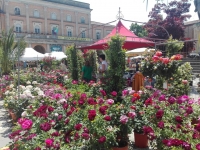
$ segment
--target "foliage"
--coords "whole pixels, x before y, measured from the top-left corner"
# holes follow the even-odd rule
[[[190,63],[187,62],[185,63],[178,67],[178,68],[177,72],[175,72],[170,80],[168,80],[168,82],[172,88],[169,88],[169,93],[173,93],[176,96],[185,95],[183,94],[188,94],[189,90],[190,90],[189,81],[193,80],[192,79],[192,74],[191,76],[192,68],[190,64]]]
[[[83,65],[84,58],[83,60],[83,52],[82,54],[81,50],[77,50],[74,45],[70,46],[69,46],[66,51],[66,53],[68,56],[68,66],[72,79],[77,81],[81,78],[81,74]]]
[[[184,43],[175,39],[174,38],[173,40],[171,35],[170,38],[167,40],[166,49],[167,56],[171,57],[171,56],[176,54],[184,47]]]
[[[174,97],[170,95],[166,95],[161,92],[157,90],[151,95],[149,99],[151,99],[151,103],[145,103],[145,107],[143,109],[144,113],[144,117],[149,121],[147,126],[144,126],[143,129],[144,133],[146,133],[151,141],[155,141],[157,149],[167,150],[172,149],[182,149],[186,150],[196,149],[197,145],[199,145],[200,130],[199,129],[200,123],[194,124],[192,122],[193,119],[198,119],[200,113],[198,108],[200,103],[193,100],[188,97],[189,96],[183,95],[178,97]]]
[[[106,85],[106,91],[109,93],[113,92],[111,91],[116,91],[119,95],[123,89],[125,84],[124,82],[123,75],[125,71],[125,50],[123,49],[122,48],[124,41],[125,40],[118,35],[117,35],[113,37],[112,37],[108,44],[109,45],[109,49],[107,51],[107,55],[109,62],[108,77],[109,83],[109,84]],[[113,79],[111,80],[109,80],[109,79]]]
[[[13,28],[11,28],[8,32],[2,31],[2,37],[0,41],[0,61],[1,69],[4,75],[5,74],[9,74],[11,71],[12,65],[12,61],[16,61],[17,58],[22,55],[26,46],[26,44],[23,38],[19,39],[20,40],[16,43],[14,42],[15,38],[13,30]]]
[[[137,23],[133,24],[133,22],[130,27],[130,31],[131,31],[135,34],[140,37],[144,37],[147,36],[147,32],[143,27],[142,25],[138,25]]]
[[[157,3],[149,14],[150,19],[148,22],[144,27],[147,31],[148,33],[152,33],[154,34],[149,34],[149,37],[154,38],[165,39],[169,38],[168,35],[164,29],[162,29],[165,28],[169,34],[170,36],[171,34],[174,39],[179,39],[184,37],[184,21],[191,17],[189,16],[191,15],[185,14],[189,12],[189,9],[191,5],[189,2],[189,0],[173,0],[167,4],[163,3]],[[162,14],[162,10],[166,15],[166,18],[163,18]],[[164,28],[158,27],[161,26]]]

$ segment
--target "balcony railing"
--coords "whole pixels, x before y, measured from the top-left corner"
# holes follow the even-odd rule
[[[85,42],[84,41],[86,42],[93,41],[93,40],[89,38],[85,38],[69,37],[65,36],[51,35],[40,34],[20,33],[15,33],[16,37],[19,38],[26,37],[26,38],[41,39],[52,39],[63,40],[74,41],[78,40],[76,41],[81,41]]]

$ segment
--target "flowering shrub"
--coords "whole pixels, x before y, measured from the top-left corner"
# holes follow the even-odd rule
[[[199,142],[200,134],[199,130],[200,122],[196,124],[191,124],[192,120],[199,118],[200,109],[199,111],[199,101],[197,102],[185,95],[180,96],[178,97],[174,97],[170,95],[165,95],[160,91],[156,91],[150,96],[152,103],[145,104],[146,107],[143,108],[145,119],[146,117],[148,121],[148,125],[144,126],[143,129],[144,133],[148,134],[149,139],[153,141],[154,140],[156,141],[157,145],[156,145],[158,149],[181,149],[190,150],[198,148]]]

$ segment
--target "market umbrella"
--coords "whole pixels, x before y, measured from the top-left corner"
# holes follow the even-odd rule
[[[44,54],[38,52],[32,48],[25,48],[24,54],[20,57],[20,61],[35,61],[43,59],[45,57]]]
[[[134,49],[126,52],[126,56],[129,57],[131,57],[141,55],[152,52],[156,51],[155,50],[155,49],[141,48],[136,48],[138,49]]]
[[[136,48],[147,47],[154,47],[155,45],[155,43],[151,41],[144,39],[146,38],[141,38],[137,36],[132,32],[125,27],[120,20],[117,25],[112,31],[111,33],[107,35],[104,39],[102,39],[91,45],[81,47],[81,49],[93,49],[102,50],[108,47],[107,41],[108,42],[111,38],[111,37],[117,34],[118,34],[126,39],[125,40],[123,47],[124,49],[131,50]]]
[[[68,58],[67,57],[64,53],[65,52],[60,52],[54,51],[56,52],[52,52],[48,55],[51,57],[55,57],[57,59],[55,60],[60,60],[64,58]]]

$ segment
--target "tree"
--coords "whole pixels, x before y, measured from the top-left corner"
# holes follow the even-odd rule
[[[143,27],[142,25],[138,25],[137,23],[134,24],[133,22],[130,27],[130,31],[131,31],[136,34],[136,35],[140,37],[144,37],[147,36],[147,32]]]
[[[11,71],[12,65],[12,61],[16,61],[17,58],[22,55],[26,46],[26,41],[25,43],[24,38],[18,39],[20,40],[16,43],[15,41],[14,43],[15,37],[12,27],[8,32],[2,31],[2,37],[0,41],[0,61],[1,69],[4,75],[5,74],[9,74]]]
[[[150,19],[149,20],[147,24],[143,27],[148,31],[149,34],[150,32],[149,37],[154,38],[167,39],[169,38],[167,33],[160,27],[158,27],[158,25],[161,26],[167,30],[170,36],[171,34],[174,39],[180,39],[184,37],[184,21],[185,21],[192,16],[185,14],[189,12],[189,9],[191,4],[188,1],[190,0],[182,0],[176,1],[178,0],[174,0],[167,4],[163,3],[157,3],[149,14]],[[161,13],[163,11],[166,15],[167,17],[165,18],[164,19]]]

